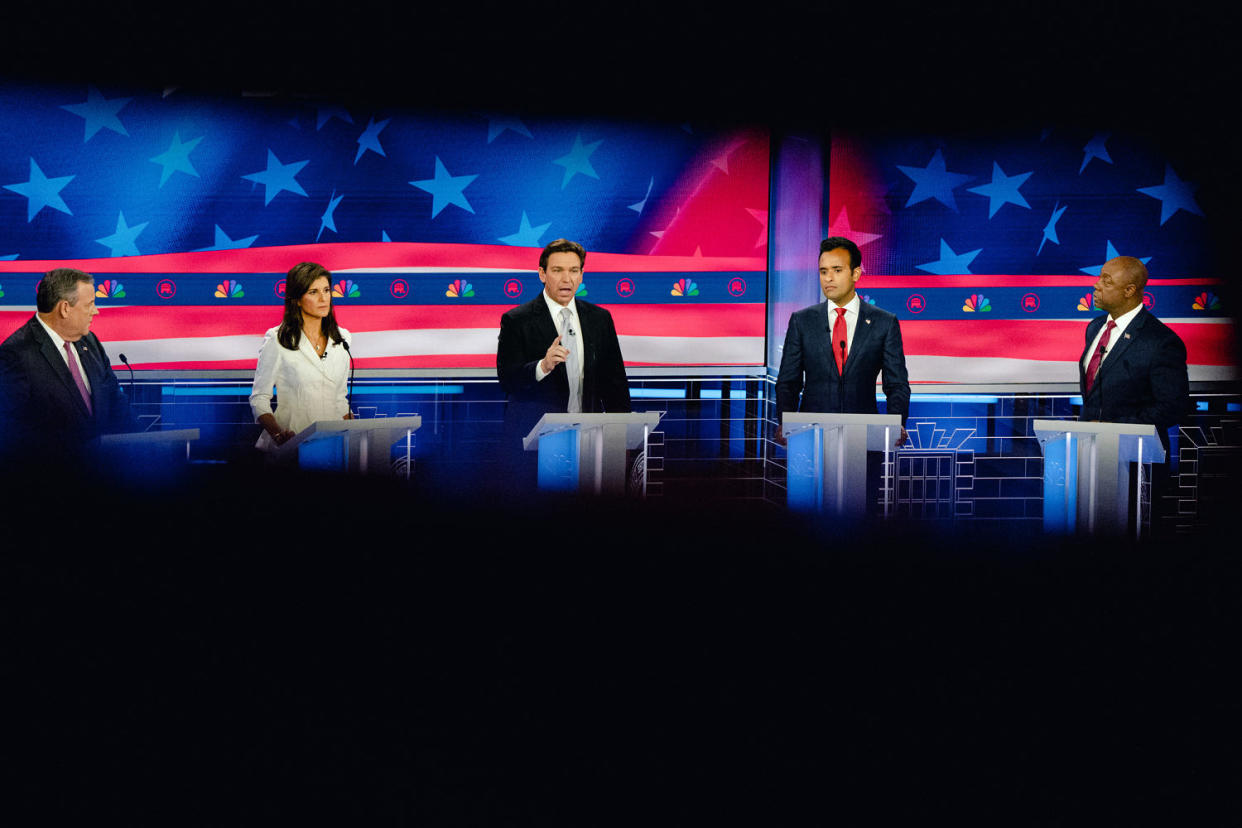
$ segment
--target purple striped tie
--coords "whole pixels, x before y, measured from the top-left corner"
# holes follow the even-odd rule
[[[64,344],[69,368],[78,389],[89,412],[93,415],[93,409],[90,395],[78,366],[78,362],[72,350],[72,343],[66,341]]]

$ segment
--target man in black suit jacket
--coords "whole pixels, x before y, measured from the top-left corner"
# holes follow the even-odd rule
[[[609,311],[574,297],[583,278],[586,251],[576,242],[560,239],[546,245],[539,258],[539,277],[545,288],[537,298],[502,315],[498,344],[497,371],[500,383],[507,396],[506,440],[526,435],[543,414],[554,412],[630,412],[628,384],[616,330]]]
[[[861,300],[854,287],[861,274],[861,254],[855,243],[843,237],[830,237],[821,242],[818,278],[827,301],[793,313],[788,327],[776,387],[777,412],[800,411],[842,413],[877,413],[876,380],[881,373],[888,414],[901,414],[903,428],[896,444],[901,446],[907,437],[904,427],[909,411],[910,392],[899,324],[896,315]]]
[[[59,268],[46,273],[36,290],[37,314],[0,344],[0,453],[36,461],[48,456],[73,457],[80,453],[90,440],[104,433],[127,430],[131,427],[130,408],[99,339],[89,329],[97,313],[93,276],[70,268]]]
[[[1082,399],[1081,420],[1154,424],[1167,452],[1169,446],[1167,432],[1189,409],[1189,395],[1186,348],[1179,336],[1144,308],[1142,299],[1148,276],[1145,266],[1134,257],[1122,256],[1110,260],[1103,266],[1094,290],[1094,305],[1107,313],[1093,319],[1087,326],[1084,350],[1079,362]]]

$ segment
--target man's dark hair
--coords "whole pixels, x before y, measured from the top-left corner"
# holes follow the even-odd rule
[[[56,268],[46,273],[39,282],[36,289],[36,305],[39,313],[50,313],[62,300],[68,301],[71,306],[75,306],[78,299],[78,284],[83,282],[94,283],[93,275],[71,268]]]
[[[826,238],[821,242],[820,249],[820,254],[838,249],[844,249],[849,253],[851,272],[861,266],[861,253],[859,247],[852,241],[847,238],[835,236]]]
[[[539,260],[539,269],[546,269],[547,263],[551,254],[566,252],[575,253],[579,256],[581,265],[585,268],[585,260],[586,252],[583,246],[575,242],[565,239],[558,239],[549,243],[542,251]]]

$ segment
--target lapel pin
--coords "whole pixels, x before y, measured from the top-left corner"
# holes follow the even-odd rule
[[[866,319],[868,320],[865,320],[866,324],[871,324],[871,320],[870,319]]]
[[[1129,333],[1125,333],[1124,336],[1125,339],[1130,339],[1130,335]]]

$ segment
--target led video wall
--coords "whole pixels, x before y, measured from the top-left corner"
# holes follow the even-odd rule
[[[921,383],[971,383],[1078,382],[1078,361],[1083,351],[1085,322],[1102,312],[1093,306],[1092,289],[1104,262],[1119,254],[1144,260],[1150,273],[1144,304],[1180,335],[1187,347],[1191,381],[1235,378],[1232,311],[1221,298],[1222,274],[1215,272],[1206,215],[1194,196],[1197,188],[1154,143],[1139,136],[1054,126],[1027,133],[961,136],[833,134],[829,161],[828,233],[852,238],[862,249],[865,272],[857,287],[863,298],[899,315],[911,381]]]
[[[74,266],[95,274],[100,315],[93,326],[114,359],[124,352],[136,369],[253,369],[264,330],[280,322],[284,273],[297,261],[316,260],[333,271],[338,320],[353,333],[358,368],[494,368],[499,317],[505,310],[538,296],[537,258],[540,247],[561,236],[581,242],[589,250],[581,297],[611,309],[629,365],[763,365],[770,139],[763,129],[522,118],[500,113],[425,113],[367,108],[320,100],[197,96],[177,90],[77,87],[0,85],[0,338],[30,318],[38,277],[51,266]]]

